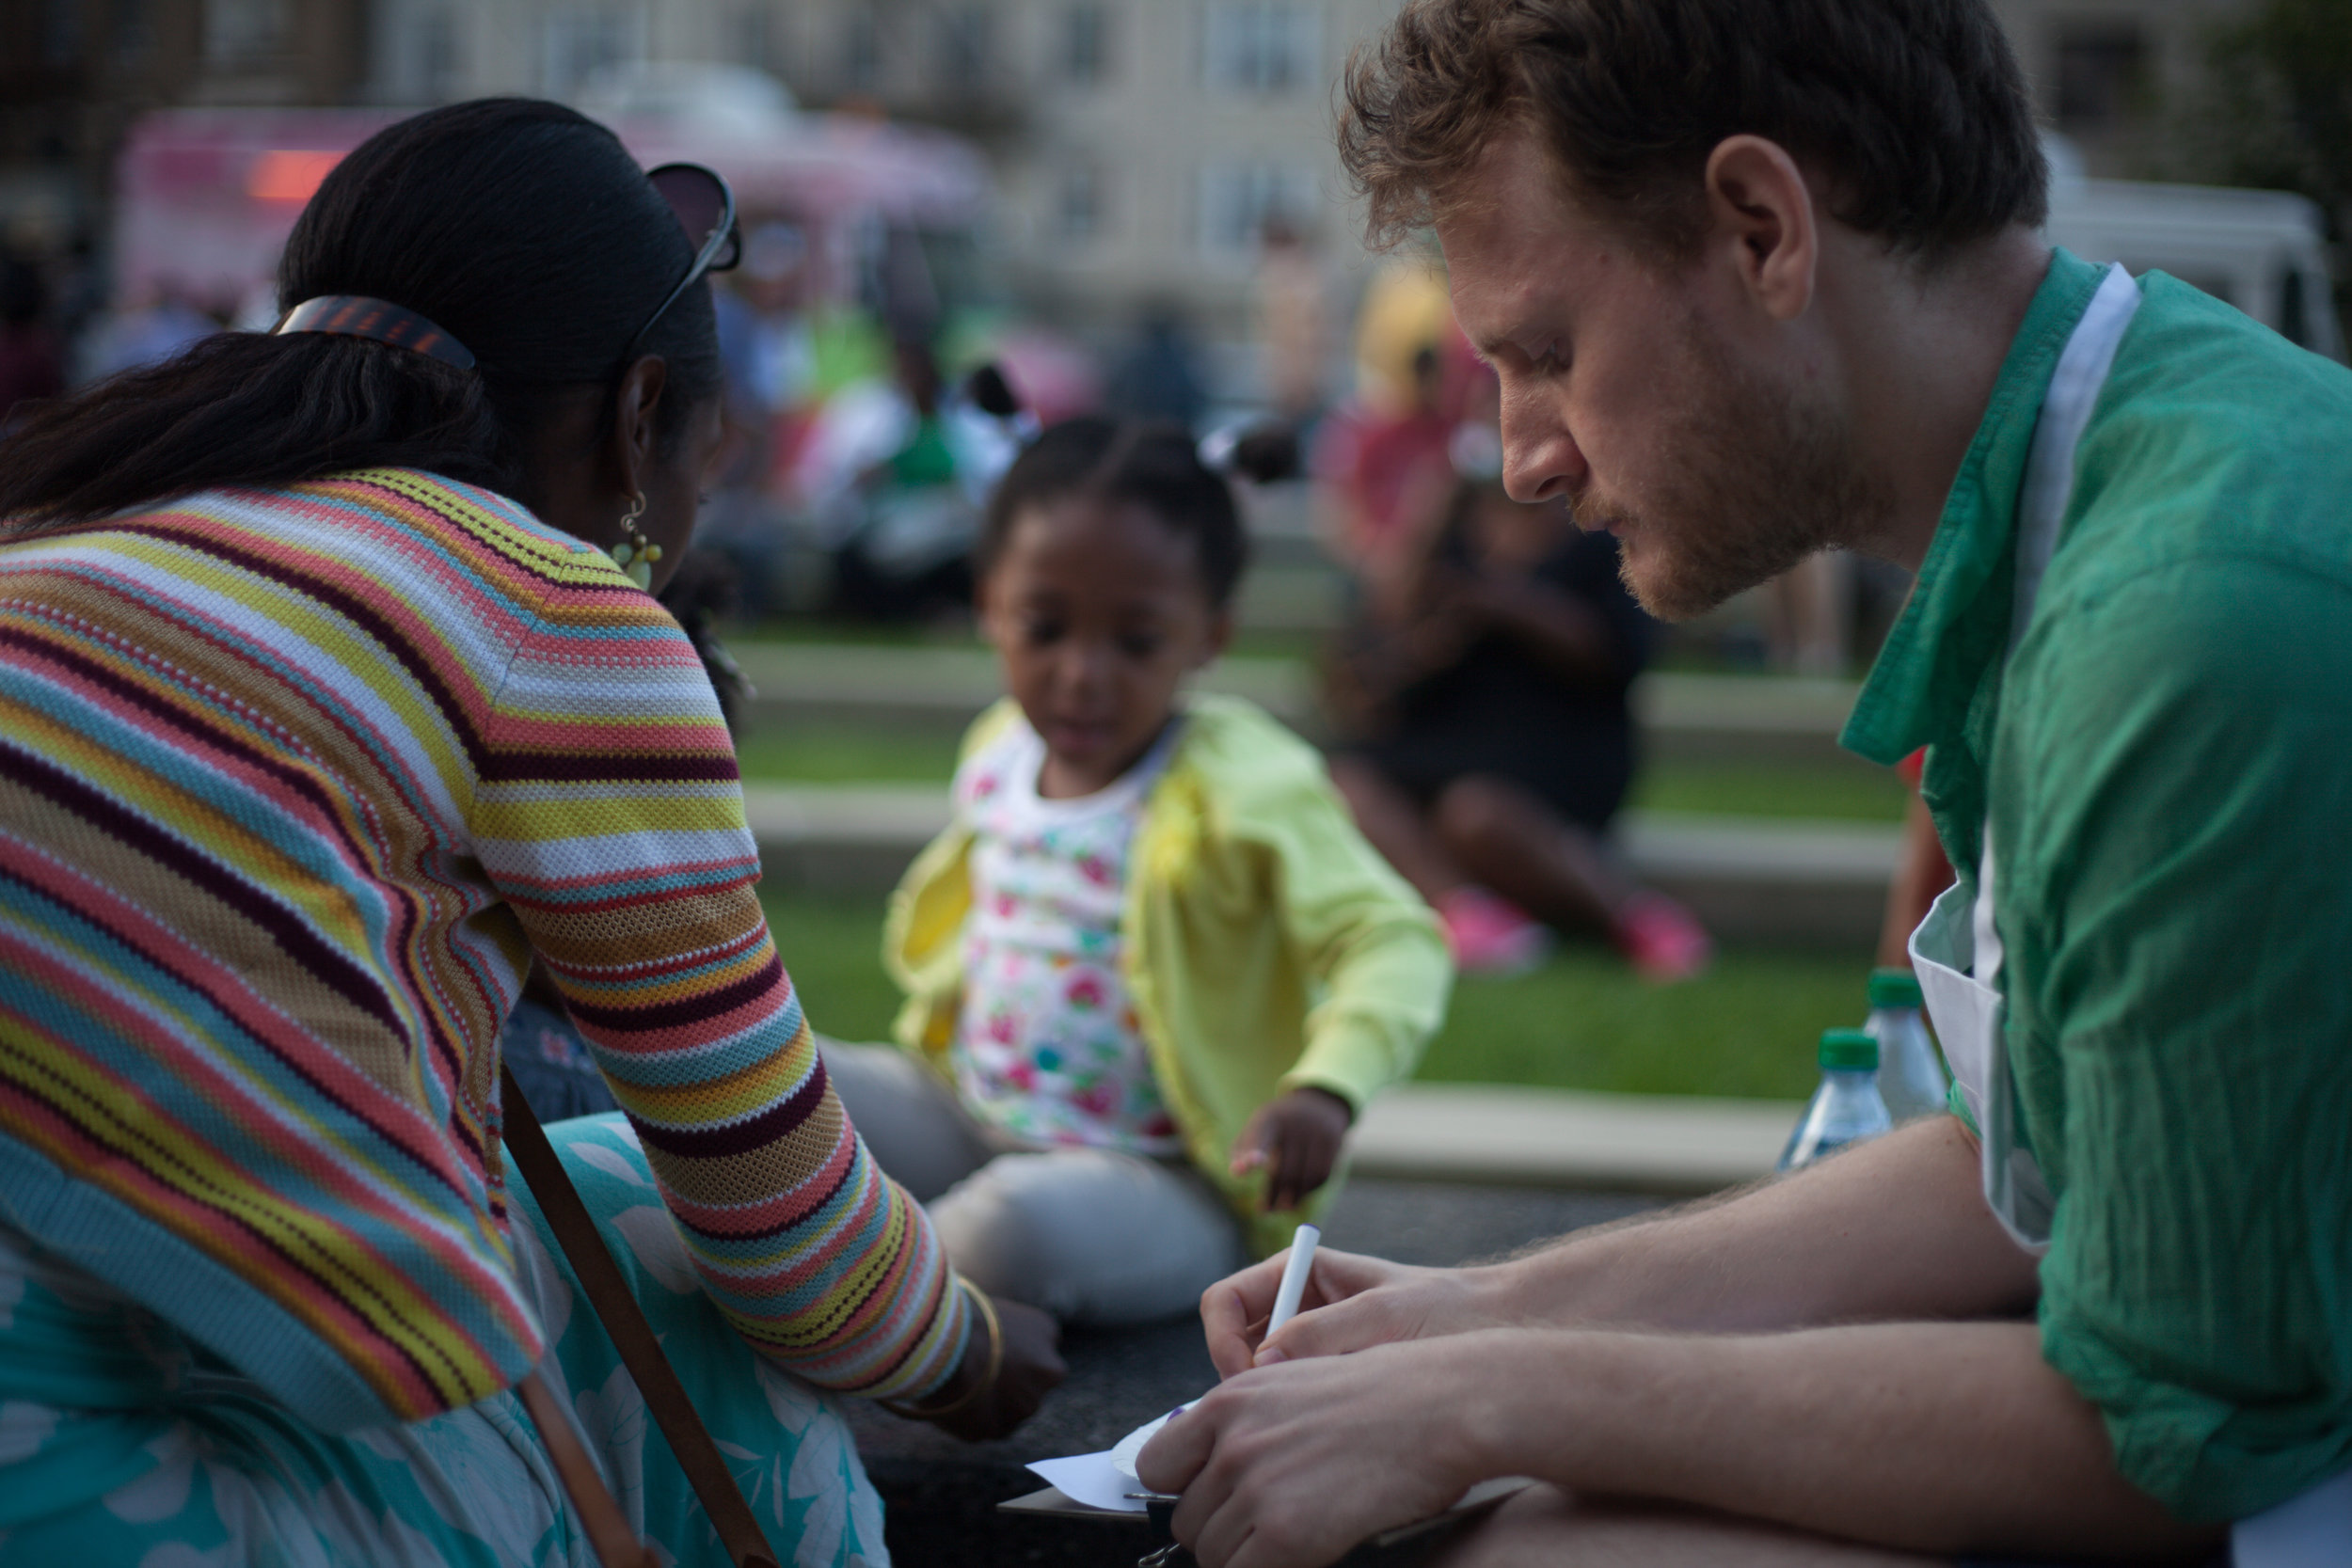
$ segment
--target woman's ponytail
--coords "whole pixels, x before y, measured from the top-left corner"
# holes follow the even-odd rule
[[[10,531],[103,516],[147,502],[216,487],[278,485],[363,467],[412,467],[497,489],[512,489],[516,476],[516,446],[501,426],[479,377],[410,351],[358,338],[307,334],[281,337],[240,332],[204,338],[167,360],[124,372],[71,396],[38,404],[0,448],[0,517]]]

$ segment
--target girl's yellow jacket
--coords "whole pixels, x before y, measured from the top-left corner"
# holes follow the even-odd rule
[[[1297,1213],[1260,1214],[1263,1175],[1238,1180],[1226,1174],[1232,1151],[1251,1114],[1284,1090],[1311,1085],[1341,1096],[1359,1115],[1378,1090],[1409,1075],[1444,1014],[1454,973],[1438,925],[1425,904],[1357,832],[1316,752],[1253,705],[1235,698],[1200,695],[1188,701],[1175,753],[1147,800],[1131,857],[1122,920],[1123,970],[1161,1092],[1197,1164],[1244,1217],[1260,1254],[1284,1246],[1297,1219],[1320,1214],[1340,1187],[1339,1172]],[[958,820],[918,856],[894,895],[884,932],[884,964],[907,995],[895,1029],[899,1044],[943,1072],[958,1023],[962,982],[962,931],[971,901],[968,826]],[[1008,699],[979,717],[963,740],[966,757],[1014,721],[1019,709]]]

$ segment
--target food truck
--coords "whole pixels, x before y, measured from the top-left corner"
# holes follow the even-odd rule
[[[691,160],[716,168],[736,189],[746,233],[764,223],[791,223],[806,237],[811,297],[936,312],[950,308],[992,189],[984,162],[969,142],[944,132],[853,115],[800,113],[773,82],[763,112],[752,71],[694,68],[648,68],[583,96],[583,109],[611,125],[643,165]],[[295,216],[342,156],[410,109],[298,110],[192,108],[151,113],[133,127],[119,163],[113,262],[117,298],[170,297],[236,315],[244,325],[266,325],[268,286]]]

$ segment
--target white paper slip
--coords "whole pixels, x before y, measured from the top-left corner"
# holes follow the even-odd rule
[[[1136,1475],[1136,1457],[1154,1433],[1189,1405],[1181,1406],[1134,1430],[1110,1450],[1035,1462],[1025,1466],[1074,1501],[1107,1511],[1140,1513],[1146,1512],[1146,1504],[1126,1495],[1144,1489]]]
[[[1144,1501],[1128,1497],[1125,1494],[1137,1489],[1137,1482],[1114,1465],[1109,1449],[1100,1452],[1039,1461],[1025,1466],[1076,1503],[1108,1512],[1140,1513],[1147,1512]]]
[[[1139,1427],[1125,1436],[1109,1452],[1112,1463],[1124,1476],[1140,1485],[1136,1467],[1137,1455],[1154,1434],[1171,1419],[1189,1406],[1180,1407]]]

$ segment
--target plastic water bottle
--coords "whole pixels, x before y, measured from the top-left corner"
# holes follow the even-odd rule
[[[1868,981],[1869,1014],[1863,1029],[1880,1043],[1878,1086],[1892,1119],[1898,1124],[1920,1116],[1945,1111],[1948,1084],[1940,1056],[1926,1026],[1919,981],[1908,968],[1875,968]]]
[[[1879,1048],[1877,1040],[1860,1029],[1832,1029],[1823,1033],[1818,1053],[1823,1077],[1780,1159],[1777,1169],[1785,1172],[1804,1166],[1846,1146],[1889,1132],[1893,1123],[1878,1089]]]

